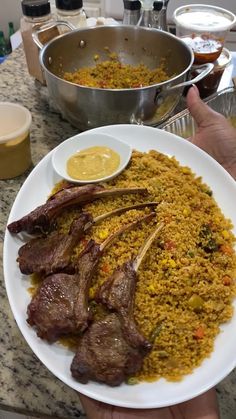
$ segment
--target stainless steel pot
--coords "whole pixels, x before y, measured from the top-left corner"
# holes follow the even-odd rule
[[[212,64],[203,65],[203,72],[191,81],[187,81],[194,59],[192,50],[183,42],[172,34],[154,29],[132,26],[116,25],[118,26],[104,26],[74,30],[55,38],[42,48],[40,55],[41,64],[45,72],[45,76],[49,94],[65,118],[80,129],[84,130],[104,125],[122,123],[134,123],[154,126],[162,122],[168,117],[177,104],[185,87],[200,80],[212,70]],[[134,65],[143,63],[151,69],[158,67],[164,58],[166,62],[166,72],[170,77],[168,81],[143,88],[123,89],[105,89],[85,87],[63,80],[63,72],[73,72],[81,67],[94,65],[94,54],[99,55],[102,60],[107,60],[107,48],[112,52],[116,52],[122,62]],[[34,37],[36,43],[41,46],[38,39],[39,30]]]

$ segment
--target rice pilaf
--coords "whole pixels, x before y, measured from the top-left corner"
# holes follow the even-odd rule
[[[67,81],[83,86],[94,88],[115,89],[121,89],[138,88],[157,84],[167,80],[170,78],[165,69],[166,65],[164,59],[157,68],[151,70],[144,64],[134,65],[124,64],[116,60],[111,61],[107,60],[97,64],[92,67],[88,67],[80,68],[73,72],[65,72],[63,78]]]
[[[187,167],[181,167],[174,157],[170,158],[156,151],[145,153],[134,151],[129,166],[116,178],[108,183],[106,187],[146,187],[149,193],[147,201],[158,201],[159,205],[155,208],[156,218],[151,222],[122,235],[105,253],[102,257],[90,291],[90,301],[93,306],[93,298],[97,289],[111,274],[115,268],[136,255],[146,238],[157,222],[164,221],[164,228],[149,250],[139,269],[136,291],[134,313],[139,329],[153,344],[151,352],[144,360],[142,369],[133,382],[141,380],[151,381],[163,377],[172,381],[180,380],[184,375],[192,372],[213,350],[215,338],[220,331],[220,325],[229,320],[233,314],[232,302],[236,292],[235,280],[236,258],[233,248],[235,240],[233,235],[231,222],[225,218],[215,201],[208,186]],[[147,208],[142,210],[132,210],[119,216],[114,216],[94,226],[81,242],[73,256],[74,261],[88,239],[92,237],[98,242],[102,242],[122,225],[130,222],[140,215],[151,211]],[[144,198],[137,195],[127,195],[120,197],[95,201],[84,206],[82,210],[91,212],[93,217],[119,207],[143,202]],[[67,230],[77,211],[71,210],[59,218],[60,228]]]

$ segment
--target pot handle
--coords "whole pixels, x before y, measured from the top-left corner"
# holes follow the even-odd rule
[[[39,34],[51,29],[52,29],[58,26],[65,26],[72,31],[76,29],[75,27],[68,22],[64,21],[58,21],[56,22],[55,22],[43,25],[35,28],[32,33],[32,37],[35,43],[38,47],[41,50],[44,46],[39,39]]]
[[[214,64],[212,63],[207,63],[198,66],[194,66],[193,69],[200,70],[198,69],[203,69],[203,71],[202,72],[192,79],[171,87],[169,89],[168,87],[168,92],[177,89],[187,87],[198,82],[204,78],[213,70],[214,66]]]
[[[155,103],[158,106],[162,105],[162,104],[167,96],[180,89],[183,90],[185,87],[190,86],[196,83],[208,75],[212,70],[214,66],[215,65],[211,63],[208,63],[197,66],[194,66],[194,69],[203,69],[203,71],[194,78],[186,81],[177,85],[171,86],[164,89],[160,89],[160,88],[156,90]]]

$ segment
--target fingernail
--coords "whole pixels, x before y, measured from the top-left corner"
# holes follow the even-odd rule
[[[192,86],[197,94],[199,96],[200,96],[199,93],[199,91],[196,85],[194,84],[192,84]]]

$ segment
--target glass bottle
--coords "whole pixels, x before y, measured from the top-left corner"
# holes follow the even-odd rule
[[[167,8],[169,1],[170,0],[163,0],[163,4],[161,12],[159,18],[159,29],[160,29],[164,31],[168,31],[167,20]],[[158,1],[153,2],[156,3],[158,3]]]
[[[7,54],[7,46],[3,31],[0,31],[0,57],[5,57]]]
[[[163,1],[159,0],[158,1],[154,1],[153,6],[153,22],[152,27],[158,29],[162,29],[162,21],[161,16],[163,12]]]
[[[20,26],[24,50],[29,74],[42,83],[45,84],[45,80],[44,76],[39,60],[39,50],[34,41],[32,37],[32,34],[35,29],[39,29],[41,26],[49,23],[54,22],[52,16],[51,11],[50,4],[48,0],[22,0],[21,4],[22,8],[23,16],[21,19]],[[42,44],[45,44],[59,34],[57,27],[46,30],[40,34],[39,39]]]
[[[138,22],[140,18],[141,2],[138,0],[123,0],[124,5],[123,22],[124,25],[136,25]]]
[[[153,21],[152,12],[153,14],[153,0],[142,0],[142,7],[139,21],[137,25],[140,26],[148,27],[152,27]]]
[[[83,0],[56,0],[56,8],[57,20],[60,21],[66,21],[69,23],[76,29],[80,27],[84,27],[87,25],[85,12],[83,8]],[[60,31],[62,32],[62,30],[60,27]]]
[[[9,38],[15,33],[14,26],[13,22],[9,22],[8,25],[8,32]]]
[[[9,22],[8,25],[8,36],[7,47],[8,53],[11,53],[12,51],[11,40],[11,36],[15,33],[14,29],[14,25],[13,22]]]

